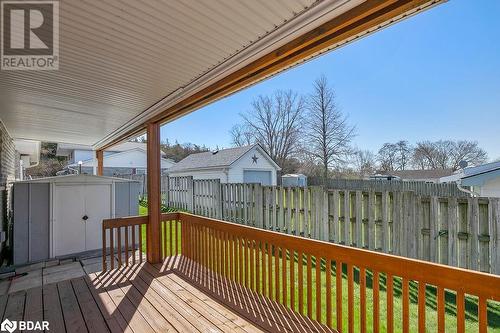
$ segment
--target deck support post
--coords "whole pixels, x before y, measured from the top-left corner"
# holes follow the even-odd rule
[[[160,250],[160,232],[161,227],[160,223],[161,209],[161,192],[160,183],[161,179],[160,170],[160,123],[147,123],[147,187],[148,209],[147,240],[147,261],[152,264],[159,263],[161,259]]]
[[[98,150],[96,151],[97,167],[97,175],[99,176],[103,176],[103,150]]]

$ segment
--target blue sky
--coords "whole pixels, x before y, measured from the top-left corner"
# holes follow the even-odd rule
[[[353,143],[360,148],[375,151],[384,143],[405,139],[410,141],[448,139],[467,139],[477,141],[489,154],[490,159],[500,158],[500,19],[500,0],[450,0],[450,1],[286,72],[208,106],[162,127],[162,139],[168,139],[172,142],[204,144],[210,147],[230,147],[229,129],[241,120],[239,114],[250,109],[250,102],[260,94],[269,94],[278,89],[291,89],[303,94],[311,93],[312,82],[322,74],[326,76],[336,92],[338,106],[349,116],[350,122],[357,127],[357,136]]]

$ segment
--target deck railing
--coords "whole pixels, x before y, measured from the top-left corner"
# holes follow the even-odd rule
[[[114,269],[116,264],[119,267],[143,261],[143,253],[147,252],[146,229],[148,222],[148,216],[132,216],[127,217],[108,219],[103,220],[102,227],[103,271],[107,271],[107,257],[109,253],[110,268]],[[162,259],[171,256],[175,256],[180,254],[180,222],[178,218],[179,213],[162,213],[161,218],[160,247]]]
[[[488,325],[488,306],[500,300],[500,276],[482,273],[315,240],[255,228],[184,213],[162,214],[161,245],[162,257],[183,255],[178,271],[182,272],[186,265],[196,266],[194,279],[208,289],[217,293],[220,286],[216,281],[224,280],[248,289],[262,297],[278,302],[287,308],[339,331],[369,331],[378,332],[385,326],[387,332],[400,331],[407,332],[414,331],[425,332],[429,327],[429,319],[436,319],[436,330],[443,332],[451,319],[458,332],[473,331],[486,332]],[[103,249],[107,246],[105,230],[110,230],[110,247],[117,243],[120,250],[122,228],[128,236],[128,227],[139,227],[139,231],[147,222],[147,217],[128,218],[107,220],[103,223]],[[477,326],[470,326],[469,310],[471,306],[477,308]],[[117,262],[128,264],[128,251],[117,250],[119,258],[125,253],[125,260]],[[106,249],[103,254],[103,264],[106,269]],[[111,255],[111,269],[115,259]],[[453,314],[449,316],[450,307]]]
[[[118,267],[129,264],[129,257],[134,265],[136,261],[143,262],[142,250],[143,246],[143,227],[148,223],[148,216],[132,216],[130,217],[116,218],[103,220],[102,227],[102,249],[103,253],[102,258],[103,271],[107,271],[107,256],[109,252],[110,269],[115,269],[115,257],[116,255]]]

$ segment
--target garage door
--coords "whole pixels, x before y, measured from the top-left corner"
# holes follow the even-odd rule
[[[271,185],[272,183],[271,171],[263,171],[245,170],[244,173],[244,183],[259,183],[262,185]]]

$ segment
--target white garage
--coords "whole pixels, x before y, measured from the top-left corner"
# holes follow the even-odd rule
[[[259,144],[226,149],[215,151],[192,154],[180,161],[169,169],[168,173],[170,177],[191,176],[195,179],[220,179],[221,183],[260,183],[261,185],[274,186],[277,184],[277,172],[281,169],[264,150]]]

